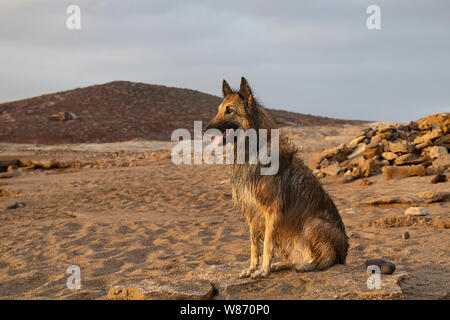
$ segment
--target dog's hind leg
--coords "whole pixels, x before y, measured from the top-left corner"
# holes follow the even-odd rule
[[[317,271],[317,265],[313,263],[302,263],[304,264],[299,264],[294,267],[297,272],[308,272]]]
[[[249,228],[250,226],[250,230],[251,252],[251,262],[250,267],[241,272],[240,276],[241,278],[248,277],[257,269],[259,263],[260,249],[258,241],[258,235],[256,231],[254,226],[250,223]]]
[[[319,219],[314,219],[305,227],[304,236],[302,240],[302,248],[303,262],[295,265],[295,270],[299,272],[307,272],[323,270],[336,263],[336,251],[333,245],[333,242],[336,231],[330,224]]]
[[[271,264],[271,271],[273,272],[280,271],[292,268],[293,266],[294,265],[290,262],[286,262],[282,261],[280,262],[278,262]]]

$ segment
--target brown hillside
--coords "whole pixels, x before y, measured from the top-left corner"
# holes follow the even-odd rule
[[[122,81],[115,81],[109,83],[71,90],[18,101],[0,104],[0,142],[47,144],[79,143],[90,142],[113,142],[126,141],[134,139],[157,140],[165,141],[170,140],[170,133],[177,128],[185,128],[192,129],[194,120],[202,120],[204,124],[214,116],[221,99],[218,97],[193,90]],[[280,126],[330,124],[361,123],[361,121],[341,120],[302,114],[278,110],[269,110]],[[77,120],[57,121],[48,120],[50,116],[61,112],[70,112],[81,118]]]

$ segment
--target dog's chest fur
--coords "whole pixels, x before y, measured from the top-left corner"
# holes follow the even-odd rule
[[[260,215],[262,219],[263,217],[258,208],[258,204],[256,195],[258,183],[260,179],[259,173],[259,165],[251,165],[246,164],[242,165],[232,165],[232,175],[231,179],[233,200],[236,206],[237,206],[242,210],[248,221],[253,219]]]

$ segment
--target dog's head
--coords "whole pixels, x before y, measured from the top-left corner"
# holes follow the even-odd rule
[[[210,121],[205,130],[212,129],[216,129],[220,131],[224,138],[230,133],[238,129],[247,130],[250,128],[255,128],[255,123],[254,118],[256,113],[257,105],[250,87],[246,79],[242,76],[241,81],[240,90],[236,92],[232,90],[227,82],[223,80],[222,90],[223,96],[223,101],[218,107],[218,111],[215,117]]]

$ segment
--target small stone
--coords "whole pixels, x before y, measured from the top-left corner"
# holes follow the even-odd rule
[[[323,158],[320,162],[321,169],[322,168],[326,168],[330,163],[327,158]]]
[[[403,142],[389,142],[389,148],[391,152],[398,153],[409,153],[413,151],[415,147],[409,144],[405,141]]]
[[[408,124],[408,127],[412,130],[418,130],[419,128],[418,129],[418,124],[416,122],[412,121]]]
[[[378,156],[382,153],[382,151],[381,147],[378,146],[378,143],[377,146],[375,148],[371,148],[367,147],[363,154],[366,159],[372,159]]]
[[[0,197],[18,197],[22,195],[19,193],[12,192],[6,189],[0,189]]]
[[[446,134],[450,132],[450,119],[448,119],[442,123],[442,129],[444,134]]]
[[[415,148],[419,150],[423,149],[429,146],[430,145],[430,141],[425,141],[425,142],[415,145]]]
[[[440,146],[442,146],[448,149],[450,149],[450,134],[447,134],[441,137],[440,137],[433,142],[433,145]]]
[[[426,161],[426,159],[418,154],[408,153],[409,154],[405,154],[395,159],[394,162],[396,165],[413,164],[419,164]]]
[[[351,147],[345,144],[342,144],[337,147],[330,149],[329,149],[323,151],[321,156],[324,158],[328,158],[329,160],[334,161],[340,162],[346,160],[347,155],[351,153],[353,151],[353,147]]]
[[[365,265],[366,271],[368,267],[372,265],[375,265],[379,267],[382,274],[387,274],[389,275],[394,273],[396,269],[396,268],[395,264],[392,263],[384,260],[382,259],[371,259],[365,261]]]
[[[431,181],[432,184],[444,182],[448,181],[447,180],[447,178],[445,174],[438,174],[436,175],[435,175]]]
[[[441,146],[433,146],[428,150],[429,156],[432,160],[436,159],[440,157],[448,154],[448,152],[446,148]]]
[[[382,140],[383,139],[379,136],[374,136],[371,138],[371,142],[373,142],[380,143]]]
[[[361,177],[361,175],[362,173],[360,168],[356,166],[354,166],[350,174],[353,178],[357,179],[357,178]]]
[[[79,120],[80,118],[78,116],[71,112],[59,112],[55,114],[52,114],[49,118],[49,120],[56,121],[64,121],[75,120]]]
[[[340,164],[335,163],[333,164],[332,164],[323,169],[322,168],[322,172],[326,174],[326,175],[333,176],[337,176],[340,172],[341,174],[342,168],[338,165]]]
[[[382,173],[386,180],[404,178],[412,176],[425,176],[426,174],[426,169],[421,165],[415,165],[411,166],[386,166],[382,168]]]
[[[346,176],[345,174],[342,178],[342,182],[344,183],[348,183],[352,181],[353,179],[353,177],[351,175],[347,174]]]
[[[365,138],[364,134],[363,136],[360,136],[352,140],[349,144],[350,147],[356,147],[359,143],[365,139]]]
[[[379,124],[378,127],[378,132],[380,132],[391,131],[395,129],[391,124]]]
[[[380,155],[385,159],[388,160],[393,160],[397,158],[398,157],[396,153],[392,152],[384,152]]]
[[[403,231],[402,234],[402,239],[406,240],[410,238],[410,236],[409,232],[405,231]]]
[[[422,192],[415,195],[422,200],[424,202],[429,203],[433,203],[438,202],[445,201],[450,197],[450,193],[448,192],[441,192],[433,191],[430,191],[426,192]]]
[[[362,143],[359,143],[357,147],[354,150],[347,158],[349,159],[353,159],[363,155],[363,154],[367,147],[366,144]]]
[[[360,166],[361,172],[364,177],[368,177],[376,173],[380,168],[380,161],[379,161],[375,159],[367,159],[369,160],[365,160]]]
[[[371,185],[372,183],[370,180],[366,179],[362,179],[359,184],[362,185]]]
[[[365,133],[365,137],[369,139],[373,137],[375,133],[375,132],[371,127],[370,130],[369,130]]]
[[[396,130],[395,129],[392,129],[381,132],[378,132],[377,135],[378,135],[384,139],[389,140],[396,140],[394,139],[398,138],[398,134]]]
[[[441,156],[432,162],[432,167],[436,168],[441,172],[443,172],[449,168],[450,168],[450,154],[445,155]]]
[[[376,142],[372,141],[371,142],[367,144],[367,148],[369,148],[367,149],[376,148],[380,145]]]
[[[23,208],[25,207],[25,204],[20,202],[16,202],[16,203],[7,207],[8,209],[12,209]]]
[[[350,160],[346,160],[340,163],[341,168],[342,167],[347,169],[351,169],[352,168]]]
[[[421,136],[415,138],[414,143],[415,144],[417,145],[440,137],[442,136],[442,130],[440,129],[434,129],[430,131],[429,131],[425,134]]]
[[[411,207],[405,210],[405,214],[411,216],[425,216],[429,215],[429,213],[427,209],[423,207]]]

